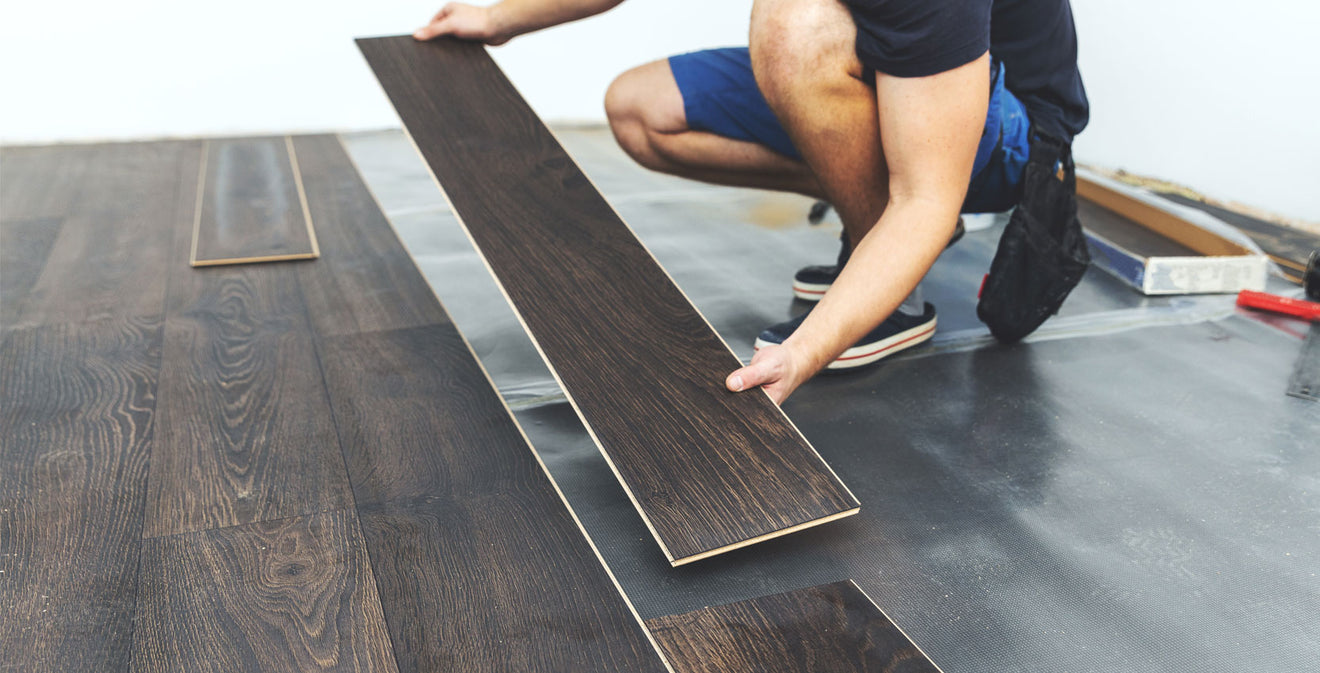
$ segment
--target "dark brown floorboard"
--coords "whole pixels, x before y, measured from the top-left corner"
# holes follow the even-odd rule
[[[213,140],[206,142],[204,181],[196,226],[193,261],[197,265],[230,262],[259,261],[264,258],[312,257],[315,251],[286,137],[263,137]]]
[[[1200,257],[1204,255],[1138,224],[1125,217],[1084,198],[1078,198],[1078,217],[1083,226],[1128,251],[1145,257],[1168,256],[1183,256]]]
[[[507,411],[455,329],[448,324],[326,339],[320,352],[358,502],[361,519],[400,671],[664,671],[665,667]]]
[[[160,349],[160,325],[154,322],[117,319],[84,324],[63,324],[16,330],[6,335],[0,353],[0,559],[0,669],[27,672],[120,671],[127,665],[135,606],[140,538]]]
[[[131,316],[158,316],[162,309],[166,283],[172,244],[171,237],[179,192],[196,191],[196,170],[201,144],[196,141],[97,145],[67,153],[61,148],[49,148],[53,155],[83,164],[75,195],[48,255],[46,263],[18,310],[15,327]]]
[[[39,218],[24,220],[0,220],[0,330],[15,324],[22,302],[40,274],[62,222],[62,218]]]
[[[358,41],[361,48],[422,153],[541,350],[673,562],[678,563],[857,510],[857,502],[770,399],[759,391],[736,395],[724,390],[723,378],[740,363],[563,150],[479,45],[446,40],[424,43],[402,36]]]
[[[445,315],[412,260],[390,228],[335,135],[297,137],[293,140],[321,250],[321,258],[314,262],[297,264],[310,319],[319,335],[342,334],[425,325],[445,321]]]
[[[938,668],[849,580],[649,620],[646,624],[678,673],[796,673],[804,671],[938,673]]]
[[[182,307],[167,318],[158,407],[159,427],[152,461],[145,536],[152,537],[273,519],[351,506],[352,500],[335,437],[334,426],[297,285],[296,270],[285,263],[196,269],[179,264],[177,281],[172,281],[171,303]]]
[[[288,517],[351,506],[352,499],[336,438],[299,282],[299,267],[321,261],[192,268],[184,261],[191,239],[189,221],[177,217],[173,233],[174,251],[166,271],[169,278],[157,432],[148,491],[145,536],[153,537]],[[182,195],[177,206],[181,214],[190,208],[189,199]]]
[[[396,671],[388,636],[356,516],[347,510],[180,535],[145,541],[142,556],[142,573],[133,656],[134,672],[338,671],[347,672]]]
[[[91,160],[107,146],[103,145],[68,145],[63,146],[15,147],[0,147],[0,219],[11,220],[61,218],[67,215],[76,202],[85,174],[94,167]]]

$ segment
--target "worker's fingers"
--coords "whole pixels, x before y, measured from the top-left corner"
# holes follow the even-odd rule
[[[782,402],[801,384],[800,367],[794,361],[795,354],[784,346],[772,345],[759,350],[748,365],[733,372],[726,378],[726,386],[730,391],[739,392],[760,387],[764,389],[777,404]]]
[[[449,3],[444,6],[435,14],[427,25],[420,28],[414,33],[414,38],[420,40],[428,40],[446,33],[446,20],[453,14],[455,7],[454,3]]]

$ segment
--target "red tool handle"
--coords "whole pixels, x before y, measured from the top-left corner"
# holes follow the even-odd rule
[[[1241,290],[1236,301],[1238,306],[1260,309],[1290,315],[1310,321],[1320,321],[1320,302],[1314,302],[1284,297],[1268,293],[1246,290]]]

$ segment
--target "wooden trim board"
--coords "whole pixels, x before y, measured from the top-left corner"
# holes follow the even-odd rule
[[[189,265],[196,267],[310,259],[318,258],[320,253],[292,138],[278,137],[204,140],[199,175]]]
[[[1263,290],[1269,271],[1268,257],[1215,231],[1228,226],[1201,212],[1191,211],[1121,184],[1110,182],[1101,177],[1092,178],[1078,173],[1079,216],[1087,237],[1093,264],[1147,295],[1235,292],[1244,289]],[[1180,211],[1189,213],[1189,217],[1203,218],[1204,226],[1179,215]]]
[[[1207,230],[1188,222],[1172,213],[1126,195],[1107,185],[1079,174],[1077,178],[1077,191],[1078,195],[1145,227],[1202,255],[1211,256],[1230,256],[1253,255],[1257,253],[1242,245],[1223,238]]]
[[[449,39],[420,43],[407,36],[359,39],[358,44],[467,233],[588,430],[672,565],[679,565],[856,513],[858,501],[764,392],[729,393],[722,380],[741,363],[580,170],[479,45]]]
[[[795,673],[801,671],[828,671],[838,673],[902,670],[907,673],[939,673],[938,667],[853,581],[842,581],[646,621],[647,625],[677,673]]]

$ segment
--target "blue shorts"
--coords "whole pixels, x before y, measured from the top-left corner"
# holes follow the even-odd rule
[[[688,127],[734,139],[758,143],[790,158],[801,160],[801,156],[758,89],[752,71],[748,49],[744,47],[706,50],[670,57],[669,63],[681,93]],[[1029,119],[1022,103],[1003,86],[1003,66],[995,64],[989,109],[981,141],[978,148],[963,212],[1002,212],[1016,205],[1020,180],[1028,158]]]

